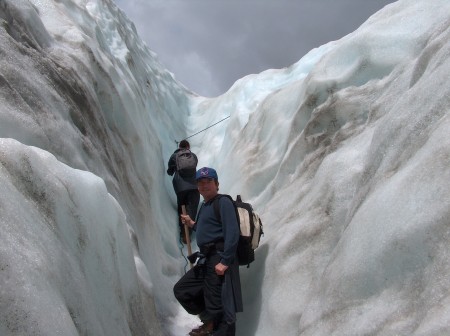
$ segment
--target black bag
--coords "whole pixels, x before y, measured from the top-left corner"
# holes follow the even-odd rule
[[[175,160],[178,174],[182,177],[190,177],[195,176],[196,171],[197,161],[194,155],[190,150],[186,149],[180,149],[176,154]]]
[[[263,234],[263,226],[260,218],[258,214],[254,212],[251,204],[243,202],[240,195],[237,195],[236,200],[233,200],[231,196],[219,194],[217,198],[213,202],[214,211],[219,222],[221,222],[221,219],[219,205],[219,197],[228,197],[232,202],[235,208],[238,221],[240,228],[240,235],[237,250],[237,257],[240,265],[247,265],[247,268],[255,259],[255,254],[254,250],[259,246],[260,239]]]

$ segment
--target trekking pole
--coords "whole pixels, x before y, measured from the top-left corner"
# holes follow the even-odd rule
[[[186,241],[188,249],[188,255],[189,257],[192,253],[192,251],[190,239],[189,230],[187,225],[184,225],[184,229],[186,238]],[[187,214],[185,205],[182,205],[182,214],[185,215]],[[193,266],[193,265],[190,261],[190,268],[194,267]]]

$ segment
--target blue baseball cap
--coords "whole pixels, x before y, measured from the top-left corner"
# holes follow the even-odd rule
[[[198,180],[204,178],[212,178],[218,180],[218,176],[216,170],[212,168],[206,167],[204,167],[196,171],[196,180]]]

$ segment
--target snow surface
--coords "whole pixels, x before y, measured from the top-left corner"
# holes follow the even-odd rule
[[[173,296],[172,287],[187,268],[178,243],[176,205],[170,177],[165,174],[166,164],[178,141],[230,116],[223,122],[189,139],[203,166],[213,166],[219,171],[220,191],[249,200],[262,216],[265,234],[250,269],[241,268],[245,312],[238,315],[237,335],[450,335],[450,88],[448,84],[450,65],[450,2],[446,0],[399,0],[375,14],[355,32],[311,51],[295,64],[283,69],[273,69],[240,79],[222,97],[206,98],[194,95],[169,73],[136,34],[134,26],[111,0],[1,0],[0,5],[0,297],[0,335],[185,335],[198,321],[183,311]]]

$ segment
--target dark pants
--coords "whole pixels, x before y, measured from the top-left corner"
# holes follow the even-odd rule
[[[223,313],[222,301],[221,297],[222,293],[222,284],[223,276],[218,276],[215,272],[215,265],[220,262],[220,257],[217,253],[206,259],[205,264],[201,266],[196,265],[185,274],[174,286],[174,295],[179,302],[188,313],[195,315],[201,314],[203,321],[213,321],[217,324],[222,319]]]
[[[200,199],[200,195],[198,189],[193,189],[189,190],[182,191],[177,193],[177,202],[178,214],[182,214],[182,205],[185,205],[187,214],[191,217],[192,220],[195,220],[196,215],[198,206]],[[179,217],[179,225],[182,233],[184,228]]]
[[[235,321],[233,293],[228,292],[230,277],[228,273],[223,276],[216,275],[215,266],[219,263],[221,258],[214,248],[212,254],[207,257],[203,265],[196,265],[185,274],[174,286],[173,291],[177,300],[189,314],[196,315],[200,315],[200,319],[204,322],[209,321],[214,321],[214,336],[235,336]],[[230,308],[232,311],[232,322],[228,324]],[[228,288],[226,285],[226,280],[228,280]],[[237,264],[232,266],[238,267]]]

